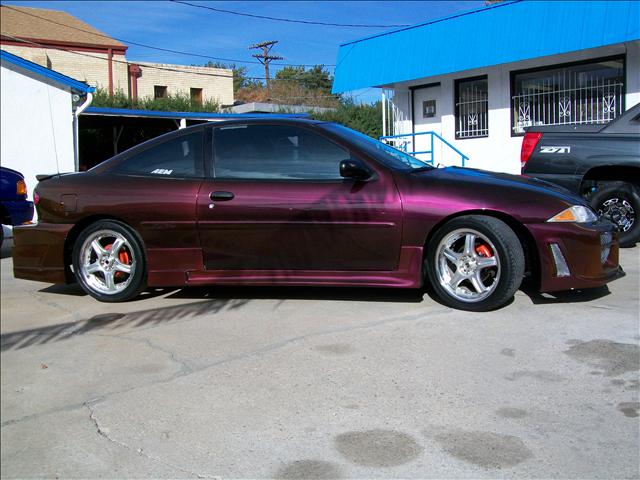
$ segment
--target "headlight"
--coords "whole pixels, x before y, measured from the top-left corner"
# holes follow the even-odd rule
[[[573,206],[566,209],[546,221],[548,222],[566,222],[585,223],[597,221],[598,217],[589,207],[579,206]]]

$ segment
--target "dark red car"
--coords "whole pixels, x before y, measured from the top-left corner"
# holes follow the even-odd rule
[[[512,297],[526,274],[533,277],[543,292],[601,286],[619,275],[617,236],[611,223],[600,220],[581,199],[560,188],[533,179],[462,168],[437,169],[366,136],[336,124],[311,121],[270,119],[201,125],[173,132],[128,150],[86,172],[40,178],[36,199],[39,223],[15,229],[14,274],[20,278],[56,283],[77,280],[87,293],[102,301],[123,301],[136,296],[145,287],[173,287],[193,285],[297,285],[419,288],[427,278],[443,303],[457,308],[481,311],[500,307]]]

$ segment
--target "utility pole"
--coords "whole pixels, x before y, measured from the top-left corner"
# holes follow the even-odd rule
[[[283,57],[275,55],[270,55],[270,52],[273,47],[279,41],[276,40],[272,41],[267,41],[256,44],[250,46],[249,49],[262,49],[262,53],[258,54],[253,54],[252,56],[260,61],[265,67],[265,72],[267,95],[268,99],[270,96],[270,85],[269,64],[271,60],[282,60]]]

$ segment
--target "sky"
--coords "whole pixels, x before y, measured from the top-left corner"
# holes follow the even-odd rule
[[[383,27],[369,28],[343,27],[301,24],[253,18],[212,11],[170,1],[2,1],[6,5],[16,5],[63,10],[126,44],[130,41],[170,49],[210,56],[254,62],[248,45],[270,40],[279,40],[272,52],[285,58],[281,62],[272,62],[271,75],[280,68],[275,63],[335,65],[339,45],[348,41],[392,29]],[[378,25],[414,24],[483,6],[485,1],[471,0],[459,1],[207,1],[187,0],[194,4],[266,16],[331,23]],[[208,59],[153,50],[129,44],[126,57],[130,61],[146,61],[177,64],[204,64]],[[380,98],[376,88],[352,92],[356,101],[371,102]],[[264,66],[257,64],[247,63],[249,76],[264,77]]]

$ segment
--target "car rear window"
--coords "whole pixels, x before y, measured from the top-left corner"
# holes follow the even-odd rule
[[[148,148],[125,160],[116,167],[116,172],[125,174],[175,178],[203,178],[203,168],[202,163],[203,153],[202,140],[203,136],[201,131],[179,136]]]

